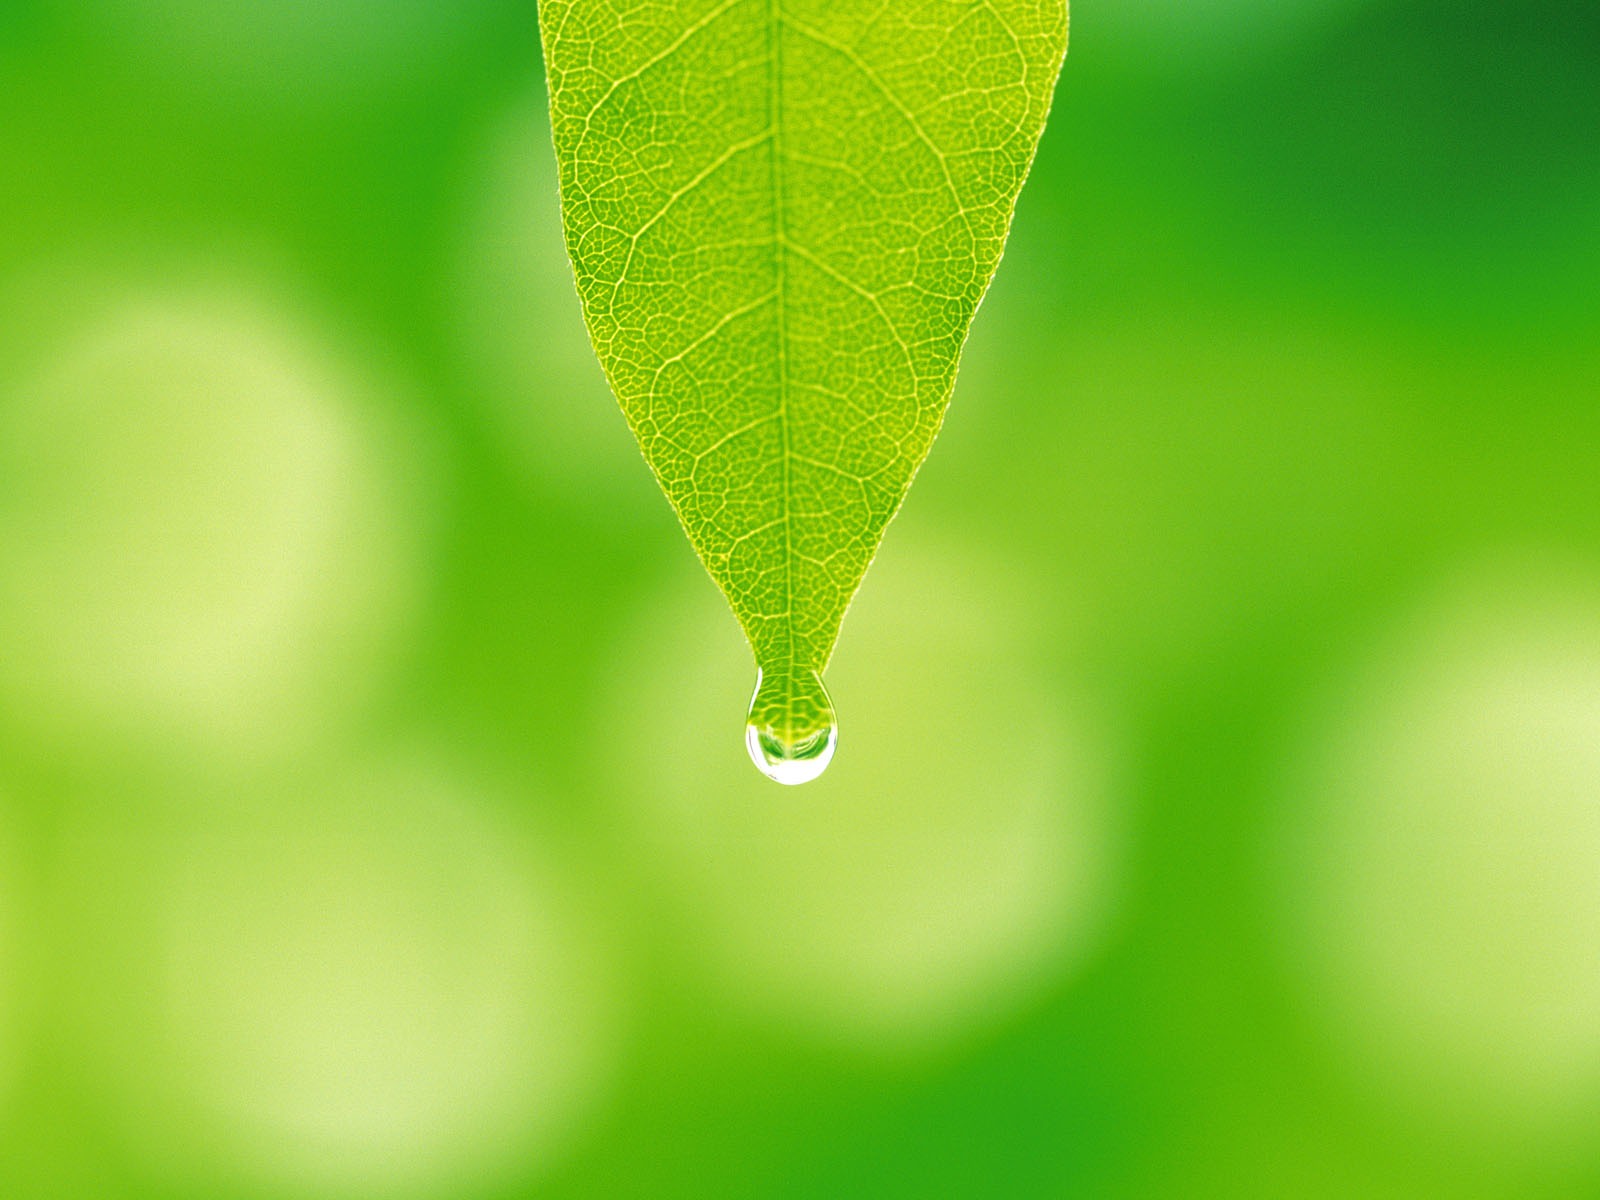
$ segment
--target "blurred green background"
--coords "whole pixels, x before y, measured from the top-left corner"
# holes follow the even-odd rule
[[[589,356],[560,244],[533,3],[511,0],[0,0],[0,1196],[10,1197],[976,1197],[1600,1197],[1600,10],[1589,0],[1082,0],[1056,108],[998,281],[978,321],[945,431],[849,618],[830,677],[844,742],[826,779],[792,792],[759,779],[740,747],[749,655],[649,478]]]

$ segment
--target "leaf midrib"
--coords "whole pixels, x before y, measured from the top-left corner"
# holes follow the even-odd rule
[[[769,86],[771,149],[771,184],[773,195],[773,219],[776,327],[781,469],[780,489],[784,532],[784,588],[783,595],[788,671],[792,676],[795,664],[791,458],[791,444],[788,407],[789,400],[787,322],[787,229],[783,175],[783,105],[782,0],[768,0]],[[792,723],[792,686],[785,692],[785,718]]]

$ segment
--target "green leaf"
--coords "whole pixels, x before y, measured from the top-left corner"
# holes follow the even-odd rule
[[[787,0],[545,0],[541,17],[567,242],[593,344],[643,452],[705,566],[729,599],[763,675],[752,712],[752,753],[810,765],[792,774],[815,775],[833,751],[832,711],[820,681],[848,605],[939,429],[953,385],[961,346],[1002,253],[1013,209],[1043,127],[1068,36],[1066,0]]]

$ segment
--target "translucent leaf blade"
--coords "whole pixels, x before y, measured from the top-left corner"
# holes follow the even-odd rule
[[[606,0],[546,0],[542,21],[566,234],[592,341],[639,443],[694,547],[736,613],[779,707],[808,707],[773,681],[793,677],[799,686],[826,666],[846,608],[942,423],[967,330],[1001,256],[1014,205],[1043,127],[1068,36],[1065,0],[889,0],[874,4],[818,0],[691,0],[634,7]]]

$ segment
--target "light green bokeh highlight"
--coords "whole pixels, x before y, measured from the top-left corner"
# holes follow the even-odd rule
[[[1309,960],[1308,989],[1352,1038],[1353,1057],[1384,1073],[1371,1081],[1381,1100],[1527,1153],[1571,1152],[1585,1142],[1600,1089],[1600,963],[1590,951],[1600,930],[1600,578],[1593,565],[1525,552],[1493,556],[1441,583],[1373,653],[1373,662],[1321,724],[1323,744],[1308,751],[1311,773],[1284,904],[1297,920],[1296,940]]]
[[[251,759],[308,739],[361,701],[417,590],[414,538],[397,474],[418,482],[415,453],[390,418],[372,408],[376,383],[295,331],[295,321],[243,286],[126,289],[119,283],[110,293],[72,292],[63,304],[96,316],[40,333],[8,349],[9,387],[0,412],[0,471],[8,481],[0,507],[0,617],[11,640],[0,666],[0,696],[18,724],[57,741],[117,737],[140,745],[186,743],[188,755]]]
[[[651,595],[640,628],[619,650],[608,714],[596,737],[610,749],[621,811],[646,873],[660,877],[664,903],[682,910],[675,923],[754,1011],[795,1034],[873,1054],[924,1056],[1023,1002],[1085,962],[1115,894],[1109,736],[1091,700],[1051,684],[1026,654],[1027,599],[960,552],[935,552],[911,545],[886,548],[849,620],[858,642],[841,650],[829,679],[841,702],[861,709],[845,735],[868,751],[839,758],[821,779],[780,795],[728,750],[729,696],[738,697],[749,666],[713,593],[701,586]]]
[[[95,1103],[152,1180],[174,1179],[191,1195],[239,1187],[276,1196],[416,1196],[484,1187],[547,1170],[605,1089],[617,1059],[622,1016],[613,945],[604,919],[523,814],[539,797],[480,781],[446,757],[404,747],[285,780],[281,791],[146,795],[135,811],[103,799],[78,808],[64,827],[56,879],[64,945],[58,1025]]]

